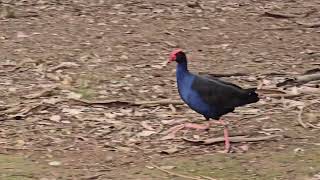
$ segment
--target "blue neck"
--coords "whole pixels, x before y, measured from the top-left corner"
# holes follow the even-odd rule
[[[187,61],[182,61],[184,62],[179,62],[177,65],[176,70],[176,74],[177,80],[178,82],[184,78],[182,77],[185,77],[188,73],[189,75],[189,72],[187,66]]]

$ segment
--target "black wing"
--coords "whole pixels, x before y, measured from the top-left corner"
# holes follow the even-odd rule
[[[198,92],[202,99],[208,104],[217,108],[221,111],[227,111],[232,110],[236,107],[255,102],[259,101],[258,95],[254,92],[255,90],[254,88],[250,89],[244,89],[234,84],[222,80],[217,78],[210,78],[210,79],[203,77],[199,76],[195,76],[195,78],[192,85],[192,89]]]
[[[204,77],[210,80],[217,81],[223,83],[223,84],[232,86],[236,88],[243,89],[239,86],[234,84],[223,80],[217,77],[216,77],[209,75],[205,75]]]

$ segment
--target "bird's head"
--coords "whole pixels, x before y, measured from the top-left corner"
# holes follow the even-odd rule
[[[181,49],[177,49],[175,50],[170,53],[170,57],[167,63],[172,63],[170,62],[176,61],[178,63],[185,61],[186,61],[186,55]]]

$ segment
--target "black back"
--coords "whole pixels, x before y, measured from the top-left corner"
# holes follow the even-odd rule
[[[225,114],[234,110],[235,107],[242,106],[247,104],[256,102],[259,100],[258,96],[255,92],[256,88],[248,89],[244,89],[234,84],[222,80],[217,78],[208,78],[195,75],[195,78],[192,85],[192,89],[198,92],[198,93],[204,102],[218,110],[221,115]]]

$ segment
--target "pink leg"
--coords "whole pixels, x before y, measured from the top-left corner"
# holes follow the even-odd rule
[[[212,124],[223,125],[224,127],[224,132],[225,146],[225,150],[222,152],[226,153],[230,152],[231,148],[229,137],[228,126],[227,122],[226,124],[221,118],[219,121],[211,121],[204,125],[197,124],[193,123],[188,123],[180,125],[175,126],[169,129],[165,134],[167,134],[164,139],[169,139],[174,138],[176,133],[181,130],[185,128],[189,128],[201,130],[205,130],[209,129],[210,125]]]
[[[229,137],[228,127],[227,123],[225,123],[221,118],[218,123],[224,126],[224,132],[225,146],[225,150],[222,152],[226,153],[230,152],[231,148]]]

